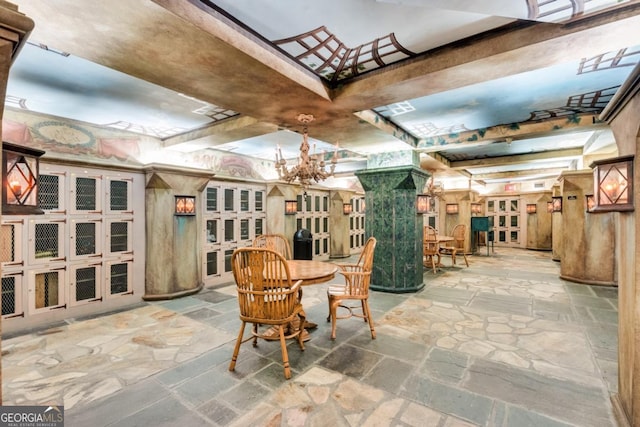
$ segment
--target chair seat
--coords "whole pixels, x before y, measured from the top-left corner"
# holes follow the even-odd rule
[[[341,296],[346,295],[346,286],[344,285],[334,284],[330,284],[327,290],[328,295],[330,295]]]

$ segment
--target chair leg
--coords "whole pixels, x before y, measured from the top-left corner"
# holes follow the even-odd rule
[[[462,255],[463,253],[464,260],[467,267],[469,267],[468,261],[465,253],[463,251]]]
[[[297,337],[298,343],[300,347],[300,349],[304,351],[305,347],[304,346],[304,340],[303,342],[305,328],[304,327],[306,319],[306,315],[304,311],[301,311],[298,316],[300,323],[298,336]]]
[[[437,270],[435,260],[435,256],[433,255],[431,255],[431,262],[434,274],[437,274]]]
[[[340,302],[340,300],[331,297],[330,302],[330,315],[332,324],[331,333],[331,339],[334,340],[336,339],[336,332],[337,312],[337,308]]]
[[[286,379],[291,379],[291,374],[288,355],[285,338],[284,331],[284,325],[279,325],[278,327],[281,347],[282,357],[284,368],[284,375]]]
[[[243,320],[240,330],[236,343],[232,357],[232,359],[229,366],[229,371],[234,371],[242,340],[244,333],[245,327],[245,323]]]
[[[253,347],[257,347],[258,341],[258,336],[257,338],[258,330],[258,324],[256,324],[254,323],[252,327],[253,335]]]
[[[328,292],[327,292],[328,310],[328,315],[326,319],[327,322],[331,321],[331,298]]]
[[[365,318],[369,324],[372,339],[376,339],[376,333],[374,327],[373,320],[371,314],[370,308],[368,303],[368,299],[364,299],[363,301],[362,299],[363,305],[363,310],[366,317]]]
[[[456,252],[454,249],[451,253],[452,263],[452,267],[456,265]]]

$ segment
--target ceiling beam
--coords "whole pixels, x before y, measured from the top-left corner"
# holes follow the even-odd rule
[[[557,150],[552,150],[535,153],[505,156],[491,157],[478,159],[450,162],[450,167],[453,169],[464,169],[476,167],[488,167],[500,165],[512,165],[531,162],[531,161],[553,159],[565,157],[571,157],[582,156],[583,150],[581,146],[577,148],[573,148]]]
[[[490,173],[473,174],[472,176],[473,180],[482,180],[480,181],[496,179],[520,178],[535,175],[546,175],[550,176],[557,175],[559,176],[561,172],[567,170],[567,168],[542,168],[540,169],[532,169],[516,171],[509,171]]]
[[[372,110],[365,110],[354,113],[354,115],[399,140],[409,144],[414,149],[420,140],[391,121]]]
[[[496,126],[464,132],[420,139],[417,145],[419,151],[427,153],[434,151],[441,151],[445,149],[459,148],[461,149],[474,146],[484,145],[495,142],[504,142],[509,138],[513,140],[526,139],[548,135],[553,135],[563,133],[590,132],[608,127],[606,123],[599,120],[597,111],[587,113],[578,113],[560,117],[555,117],[545,120],[528,121]]]
[[[261,135],[278,131],[278,126],[270,123],[261,122],[253,117],[239,115],[204,126],[197,129],[163,139],[163,147],[167,147],[188,142],[195,142],[205,138],[208,145],[213,146],[235,141],[241,139],[245,139]]]

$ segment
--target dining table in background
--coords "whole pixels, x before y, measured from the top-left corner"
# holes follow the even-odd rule
[[[453,236],[440,235],[436,235],[436,240],[439,244],[449,242],[451,242],[455,240]],[[438,263],[436,267],[440,268],[445,266],[444,265],[440,260],[440,257],[438,257],[439,262]]]

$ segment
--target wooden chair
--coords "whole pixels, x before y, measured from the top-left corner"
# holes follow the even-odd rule
[[[287,260],[292,260],[292,253],[290,245],[288,239],[284,235],[278,234],[263,234],[254,238],[252,245],[254,247],[261,247],[276,251],[280,254]]]
[[[237,287],[240,318],[242,322],[229,368],[230,372],[234,370],[240,347],[243,342],[253,339],[253,345],[256,346],[258,338],[280,341],[285,378],[289,379],[291,374],[286,343],[286,339],[296,337],[300,348],[304,351],[303,334],[304,328],[299,328],[295,330],[287,329],[290,323],[296,318],[300,318],[300,324],[304,326],[305,315],[301,302],[301,281],[292,283],[287,262],[284,257],[275,251],[264,248],[247,247],[236,249],[232,255],[232,270]],[[243,341],[246,323],[252,323],[252,336]],[[277,328],[277,334],[272,333]]]
[[[363,318],[365,322],[368,322],[372,339],[376,338],[374,326],[368,301],[369,293],[369,288],[372,270],[375,246],[377,242],[374,237],[370,237],[366,242],[364,247],[356,264],[338,264],[341,269],[340,273],[345,277],[345,285],[340,285],[334,284],[330,285],[327,291],[329,308],[329,315],[326,320],[332,322],[331,337],[333,341],[336,337],[336,321],[339,319],[345,319],[353,316]],[[360,306],[350,306],[342,304],[347,300],[360,300]],[[338,317],[337,310],[339,306],[348,310],[348,314],[339,316]],[[361,311],[361,313],[353,311],[355,310]]]
[[[428,225],[424,227],[423,246],[424,266],[429,267],[428,263],[430,262],[430,265],[433,270],[434,274],[437,273],[437,269],[440,264],[440,250],[439,243],[437,239],[437,234],[436,230],[432,227]]]
[[[444,255],[451,256],[452,260],[452,266],[456,266],[456,255],[459,253],[463,255],[465,262],[466,266],[469,266],[465,251],[466,225],[462,224],[457,224],[452,231],[452,236],[454,239],[449,245],[440,247],[440,255]]]

